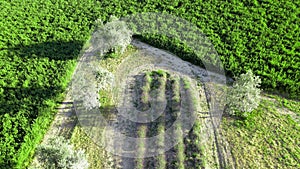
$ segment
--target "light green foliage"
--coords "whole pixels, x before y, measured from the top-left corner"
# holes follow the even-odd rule
[[[123,54],[126,48],[130,43],[131,42],[132,32],[128,29],[127,28],[126,23],[123,21],[119,21],[116,17],[112,16],[111,16],[109,21],[105,24],[102,23],[101,20],[97,20],[97,27],[95,31],[92,36],[91,43],[93,47],[93,50],[99,52],[101,56],[105,54],[106,54],[110,57],[114,58],[121,54]]]
[[[250,69],[246,74],[241,74],[236,80],[233,85],[229,90],[227,96],[227,110],[229,114],[234,115],[245,117],[247,117],[251,111],[258,107],[260,100],[260,94],[261,90],[259,89],[261,81],[259,77],[254,75]]]
[[[160,76],[165,76],[165,71],[160,69],[158,70],[156,70],[155,73],[156,73]]]
[[[96,73],[95,71],[96,75],[97,85],[97,89],[106,89],[112,86],[109,85],[113,85],[112,84],[114,80],[114,78],[113,74],[105,69],[101,68],[100,67]]]
[[[184,86],[185,89],[189,89],[191,84],[190,83],[188,79],[184,78],[183,80]]]
[[[60,137],[53,138],[49,140],[49,143],[40,145],[37,149],[37,152],[39,163],[41,163],[42,168],[49,169],[87,169],[89,165],[85,156],[84,151],[80,150],[74,150],[73,146],[63,137],[59,136]]]

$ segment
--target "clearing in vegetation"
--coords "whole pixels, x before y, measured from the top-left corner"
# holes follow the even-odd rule
[[[188,134],[183,140],[179,140],[179,144],[164,153],[154,157],[149,157],[137,160],[125,157],[121,157],[112,155],[116,164],[120,168],[132,168],[132,166],[148,168],[150,167],[161,168],[166,168],[183,167],[187,168],[194,167],[208,167],[215,168],[219,166],[217,149],[220,148],[215,145],[215,140],[210,139],[212,134],[209,131],[211,121],[207,117],[208,108],[206,102],[206,98],[202,86],[203,84],[199,83],[197,90],[194,90],[195,85],[186,76],[182,77],[170,70],[159,68],[153,70],[151,66],[138,69],[134,72],[127,71],[133,63],[139,63],[139,60],[148,61],[146,56],[148,52],[140,51],[141,55],[133,55],[137,51],[133,47],[130,52],[119,58],[103,60],[100,64],[103,68],[109,68],[115,75],[118,79],[118,72],[128,72],[133,79],[128,78],[131,83],[127,88],[131,88],[132,103],[140,109],[147,110],[152,105],[149,104],[151,96],[158,97],[163,95],[167,103],[167,108],[164,112],[157,120],[142,127],[140,123],[130,123],[128,121],[119,126],[129,126],[122,130],[129,135],[137,137],[137,134],[141,134],[147,137],[162,133],[173,125],[177,126],[171,131],[180,136],[180,123],[174,123],[178,116],[177,110],[184,105],[182,101],[188,102],[188,107],[192,107],[193,98],[186,97],[182,99],[183,96],[192,96],[196,93],[181,95],[185,93],[178,94],[181,90],[186,92],[199,91],[199,99],[205,99],[198,102],[202,110],[197,115],[197,119],[193,127]],[[287,115],[283,116],[277,113],[275,105],[270,108],[264,109],[268,103],[263,100],[258,109],[254,111],[253,117],[250,116],[244,123],[229,117],[223,118],[221,134],[223,135],[218,141],[221,147],[222,154],[227,155],[226,150],[231,152],[232,157],[228,156],[223,159],[227,166],[234,168],[253,168],[258,167],[269,168],[275,166],[283,168],[289,168],[298,167],[297,161],[299,155],[298,150],[299,126]],[[113,100],[115,94],[109,91],[100,91],[102,108],[108,110],[115,110],[113,109],[107,109],[115,104]],[[299,114],[297,107],[298,102],[277,99],[291,110]],[[157,55],[152,57],[156,60],[161,60],[159,55],[168,60],[169,55],[165,54],[160,50],[145,45],[149,51],[155,51]],[[139,147],[143,155],[147,154],[147,142],[140,142]],[[165,92],[153,93],[149,92],[149,88],[164,88]],[[161,137],[156,144],[161,146],[166,142],[166,138]],[[281,125],[287,128],[289,132],[282,130],[272,130]],[[261,155],[262,151],[267,160],[256,160],[256,157]],[[113,118],[119,120],[116,114],[106,111],[109,114],[114,114]],[[268,117],[275,117],[276,114],[276,120],[268,121]],[[253,132],[258,142],[252,140]],[[276,153],[273,149],[280,150],[280,153]],[[290,139],[294,144],[287,144]],[[170,57],[171,61],[178,59]],[[124,143],[124,149],[129,147]],[[290,153],[289,149],[296,149]],[[134,42],[140,45],[141,48],[142,43]],[[285,146],[281,147],[281,141]],[[290,132],[295,134],[289,136]],[[135,56],[130,58],[130,54]],[[263,144],[258,147],[258,143]],[[272,145],[272,149],[267,147]],[[252,144],[257,145],[254,148]],[[175,60],[174,64],[178,63]],[[288,161],[283,160],[288,159]]]
[[[153,142],[141,139],[136,143],[136,147],[132,147],[133,144],[119,140],[109,140],[119,148],[116,153],[125,155],[133,153],[136,156],[145,158],[132,159],[128,157],[112,155],[117,166],[124,168],[130,168],[134,167],[139,168],[188,168],[192,167],[197,163],[198,168],[218,165],[216,160],[212,158],[206,158],[206,154],[214,154],[213,145],[206,145],[211,135],[210,118],[205,114],[206,117],[199,113],[208,112],[208,106],[202,82],[197,79],[195,73],[205,74],[205,70],[201,69],[186,62],[164,51],[161,51],[136,41],[133,43],[140,47],[143,46],[144,50],[131,48],[121,57],[112,59],[108,58],[100,62],[101,67],[109,69],[115,75],[116,84],[112,89],[100,90],[100,108],[102,114],[106,117],[110,125],[115,127],[123,134],[130,137],[148,137],[158,136],[153,148]],[[138,111],[133,109],[128,114],[139,117],[136,119],[142,120],[150,117],[151,121],[146,123],[130,121],[119,114],[118,109],[123,105],[133,105]],[[160,151],[158,155],[151,157],[148,155],[154,151]],[[196,127],[190,130],[191,124],[195,119]],[[151,107],[162,114],[151,113]],[[171,67],[166,67],[167,63],[171,63]],[[158,150],[154,150],[156,146],[162,148]],[[139,111],[149,112],[139,114]],[[74,135],[75,139],[81,135]],[[83,143],[78,142],[74,144],[79,145]],[[152,55],[154,50],[157,55]],[[173,144],[169,142],[174,139]],[[155,63],[155,67],[150,65]],[[182,74],[181,70],[184,70]],[[166,147],[167,149],[161,149]]]

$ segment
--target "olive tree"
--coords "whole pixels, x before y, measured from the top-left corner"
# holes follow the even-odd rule
[[[91,43],[94,51],[98,52],[101,56],[105,54],[106,53],[111,53],[122,54],[130,43],[132,39],[132,31],[130,31],[127,27],[126,22],[122,21],[121,21],[117,18],[113,16],[111,16],[109,21],[105,24],[100,20],[96,20],[96,29],[93,34],[91,39]]]
[[[255,76],[251,70],[250,70],[245,73],[246,74],[241,74],[236,80],[231,88],[229,88],[227,96],[227,101],[226,112],[232,115],[243,117],[247,117],[251,111],[252,111],[258,107],[261,98],[260,95],[261,90],[259,89],[261,81],[262,80],[258,77],[260,76]]]
[[[51,138],[48,143],[44,144],[41,144],[41,145],[37,147],[37,153],[39,164],[39,166],[34,168],[56,169],[87,169],[89,165],[84,153],[84,151],[80,150],[75,150],[71,144],[64,137],[58,136],[59,137]]]

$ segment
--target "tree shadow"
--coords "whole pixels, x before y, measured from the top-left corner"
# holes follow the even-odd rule
[[[22,85],[25,80],[23,74],[27,72],[28,67],[25,63],[32,59],[37,60],[36,64],[52,61],[54,63],[63,65],[64,61],[73,60],[77,59],[85,42],[81,41],[49,41],[51,42],[46,42],[27,45],[21,44],[10,47],[0,48],[0,52],[8,60],[4,60],[1,68],[3,71],[0,75],[4,75],[4,79],[1,79],[0,93],[0,139],[10,138],[11,140],[10,144],[1,143],[0,167],[8,168],[13,167],[15,162],[13,161],[21,146],[25,142],[30,143],[24,139],[25,136],[31,133],[32,127],[38,117],[41,117],[48,124],[54,116],[57,111],[56,107],[58,102],[63,100],[61,93],[66,89],[61,86],[61,82],[55,83],[53,81],[47,84],[38,85],[33,83],[29,84],[29,87],[22,87]],[[18,76],[9,77],[11,76],[3,74],[9,70],[17,71]],[[48,79],[52,78],[50,74],[45,73],[41,74]],[[37,74],[40,70],[36,69],[31,71]],[[13,85],[10,83],[17,80],[17,84]],[[44,72],[48,72],[46,69],[42,68]],[[29,65],[30,67],[34,67],[34,65]],[[33,137],[31,141],[35,142]],[[63,71],[60,75],[64,75]],[[30,64],[34,64],[31,61]],[[63,68],[59,70],[64,70]]]
[[[62,93],[64,91],[63,88],[59,87],[44,87],[46,88],[40,87],[41,88],[31,87],[24,88],[20,87],[2,87],[3,91],[4,89],[4,94],[2,95],[2,99],[0,102],[0,115],[2,115],[6,113],[10,114],[11,116],[15,116],[20,113],[27,116],[24,116],[30,119],[35,119],[38,115],[42,109],[50,106],[50,103],[47,103],[48,100],[52,100],[57,101],[56,103],[58,103],[59,98],[55,99],[53,98],[57,98],[58,94]]]
[[[68,41],[70,42],[64,41],[54,41],[50,42],[47,42],[35,44],[27,45],[22,45],[22,44],[15,46],[11,48],[4,48],[0,49],[1,50],[7,50],[20,57],[37,58],[48,58],[51,60],[59,60],[63,61],[77,58],[84,43],[83,41]]]
[[[5,162],[0,160],[0,169],[2,165],[4,168],[11,167],[15,165],[13,158],[20,148],[27,140],[24,140],[25,136],[31,133],[32,126],[36,119],[39,117],[44,120],[46,124],[50,124],[49,122],[56,112],[55,108],[56,106],[56,102],[63,98],[58,97],[58,94],[63,92],[63,89],[60,87],[49,87],[45,88],[41,87],[29,87],[25,88],[19,87],[2,87],[3,93],[0,98],[0,122],[1,120],[0,129],[0,136],[1,140],[7,138],[11,138],[11,143],[7,148],[3,148],[3,144],[0,146],[4,149],[1,149],[1,157],[6,158]],[[44,130],[45,126],[40,129]]]
[[[282,91],[277,90],[273,89],[275,90],[266,90],[262,92],[263,95],[269,97],[271,95],[273,95],[282,99],[285,99],[299,102],[300,101],[300,97],[298,95],[298,99],[297,97],[291,97],[290,94],[287,93]]]

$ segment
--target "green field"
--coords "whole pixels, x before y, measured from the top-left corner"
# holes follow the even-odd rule
[[[36,146],[41,142],[53,119],[57,107],[64,97],[64,92],[67,87],[80,55],[95,26],[94,21],[99,18],[106,22],[110,14],[119,17],[141,12],[165,12],[180,17],[194,24],[203,31],[211,41],[222,60],[228,76],[238,75],[251,68],[255,74],[262,78],[262,86],[265,90],[295,99],[294,100],[273,96],[277,101],[273,104],[265,100],[248,121],[239,123],[230,118],[224,118],[223,129],[233,151],[238,167],[253,168],[299,168],[299,128],[295,119],[279,113],[276,107],[285,107],[296,114],[299,119],[300,71],[300,10],[299,1],[269,0],[263,1],[238,1],[228,2],[175,0],[171,2],[155,0],[151,1],[115,0],[105,1],[87,0],[70,1],[64,0],[46,0],[42,1],[30,0],[16,1],[0,0],[0,164],[0,168],[24,168],[31,162]],[[165,49],[194,64],[201,66],[201,61],[186,45],[179,43],[177,39],[172,39],[157,35],[144,34],[136,37],[141,40],[158,48]],[[183,152],[181,144],[188,144],[189,140],[183,140],[175,149],[179,152],[176,157],[179,162],[173,165],[182,166],[183,160],[188,162],[189,158],[182,158],[183,153],[189,157],[189,153]],[[190,153],[190,161],[202,161],[201,157]],[[195,149],[201,154],[201,148],[197,145],[191,145],[191,149]],[[190,136],[197,139],[197,128]],[[159,160],[158,165],[168,165],[163,160]],[[256,156],[265,157],[256,161]],[[270,126],[278,129],[273,131]],[[165,127],[161,124],[158,128]]]
[[[235,157],[237,168],[299,168],[300,150],[299,144],[300,136],[300,128],[299,123],[295,122],[289,115],[285,114],[283,110],[276,107],[281,107],[279,103],[267,100],[263,100],[258,109],[254,111],[252,116],[245,122],[236,121],[231,118],[226,118],[223,120],[222,129],[225,134],[225,136],[229,141],[233,156]],[[299,101],[296,106],[300,106]]]

